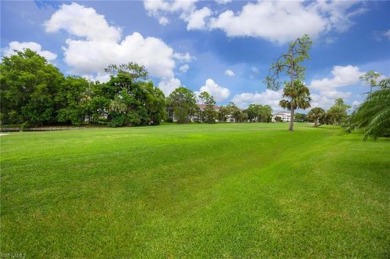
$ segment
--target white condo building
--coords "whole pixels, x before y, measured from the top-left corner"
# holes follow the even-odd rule
[[[275,118],[278,117],[280,117],[283,122],[290,122],[291,120],[291,113],[289,112],[281,112],[274,114],[272,117],[272,122],[276,122]]]

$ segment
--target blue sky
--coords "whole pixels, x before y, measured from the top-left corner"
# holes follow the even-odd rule
[[[176,87],[185,86],[196,92],[207,91],[213,95],[219,104],[226,104],[231,101],[243,108],[253,103],[270,105],[276,111],[281,109],[278,105],[282,92],[268,90],[263,82],[273,61],[287,50],[288,43],[306,33],[314,40],[310,54],[312,58],[305,62],[306,70],[305,84],[311,89],[312,107],[330,108],[336,98],[342,97],[349,105],[357,105],[363,100],[369,88],[360,82],[359,76],[370,70],[375,70],[386,76],[390,76],[390,1],[237,1],[221,0],[209,1],[187,0],[103,1],[15,1],[1,0],[1,56],[8,55],[15,49],[31,48],[44,56],[65,74],[83,76],[92,80],[106,81],[108,76],[103,69],[109,65],[135,62],[145,66],[151,78],[167,95]]]

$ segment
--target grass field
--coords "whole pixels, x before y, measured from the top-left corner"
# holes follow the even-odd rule
[[[365,257],[390,258],[390,139],[381,139],[376,142],[363,142],[360,135],[344,133],[341,128],[331,127],[312,128],[308,125],[297,124],[294,132],[287,131],[287,124],[267,124],[165,125],[155,127],[104,129],[92,129],[52,132],[16,133],[1,137],[1,254],[23,253],[29,258],[83,258],[100,257],[106,258],[141,257],[151,258],[172,257]]]

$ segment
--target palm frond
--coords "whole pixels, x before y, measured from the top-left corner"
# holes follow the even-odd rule
[[[373,138],[374,140],[390,132],[390,88],[385,88],[369,94],[366,100],[363,104],[358,107],[351,117],[351,127],[360,130],[364,133],[364,139]]]

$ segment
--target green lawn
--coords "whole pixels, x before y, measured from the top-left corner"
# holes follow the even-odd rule
[[[288,124],[266,124],[164,125],[156,127],[91,129],[51,132],[14,133],[1,138],[1,254],[24,253],[29,258],[85,258],[100,257],[105,258],[220,257],[367,257],[390,258],[390,139],[381,139],[376,142],[363,142],[360,135],[344,133],[342,129],[335,127],[312,128],[308,125],[297,124],[294,132],[287,131]]]

